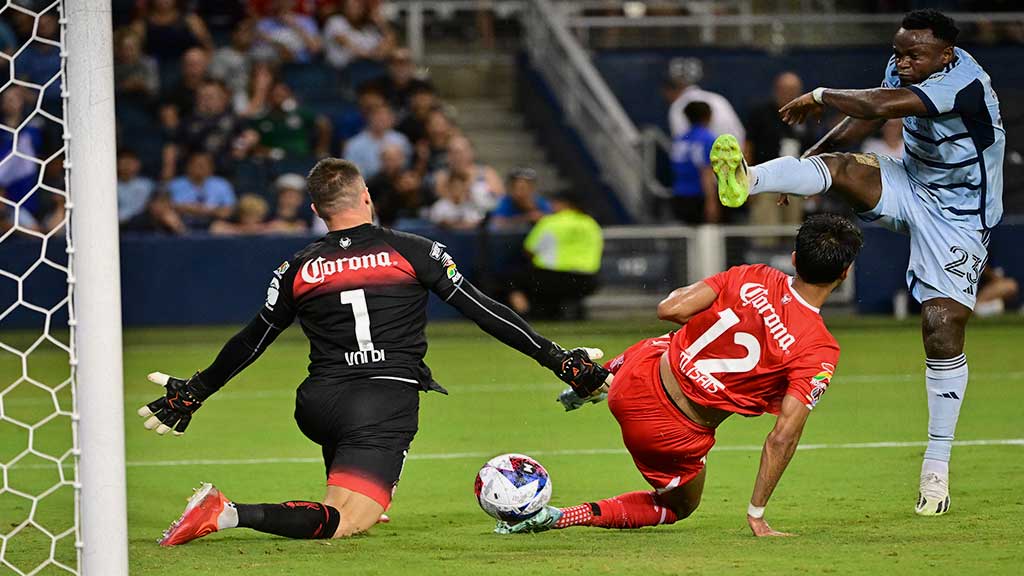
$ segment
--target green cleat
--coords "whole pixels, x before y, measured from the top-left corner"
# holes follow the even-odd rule
[[[749,193],[748,168],[738,141],[733,135],[723,134],[717,138],[713,144],[710,155],[711,165],[717,181],[720,201],[725,206],[735,208],[742,206],[747,199]]]
[[[513,534],[549,531],[553,526],[562,516],[562,511],[558,508],[551,506],[545,506],[535,515],[527,519],[514,524],[510,524],[504,521],[499,521],[493,531],[498,534]]]

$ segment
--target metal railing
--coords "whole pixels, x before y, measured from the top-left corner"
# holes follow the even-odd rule
[[[594,66],[589,57],[564,25],[563,18],[554,8],[549,0],[531,0],[522,16],[526,47],[532,64],[539,72],[559,100],[567,123],[576,130],[588,151],[595,159],[602,179],[615,191],[633,218],[643,221],[645,212],[644,177],[639,149],[640,137],[636,127]]]
[[[813,11],[790,13],[754,13],[740,3],[735,13],[703,13],[684,15],[666,15],[586,14],[574,12],[566,17],[566,24],[587,47],[614,47],[731,46],[757,47],[780,50],[793,46],[874,44],[880,42],[889,42],[903,17],[903,13],[842,13]],[[1001,26],[1024,26],[1024,12],[972,13],[947,13],[961,25],[967,25],[962,41],[985,41],[982,27]]]
[[[616,226],[603,228],[604,246],[601,274],[602,288],[586,300],[588,309],[596,313],[615,312],[644,308],[651,309],[673,289],[698,281],[734,266],[752,263],[766,263],[792,274],[791,252],[797,231],[796,225],[755,226],[717,225],[675,226]],[[829,306],[850,306],[856,301],[854,281],[852,273],[829,300]]]

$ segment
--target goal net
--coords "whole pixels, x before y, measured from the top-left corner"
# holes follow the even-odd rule
[[[80,314],[76,310],[93,307],[96,299],[80,289],[98,275],[97,261],[117,260],[115,215],[96,217],[97,210],[108,209],[117,200],[95,201],[107,194],[116,197],[113,175],[112,86],[109,102],[97,101],[108,78],[89,78],[94,71],[109,64],[109,30],[95,38],[98,45],[78,55],[78,65],[71,65],[69,28],[80,25],[79,37],[109,25],[109,3],[96,0],[7,0],[0,4],[0,36],[17,41],[0,51],[0,477],[0,574],[122,574],[127,558],[109,563],[109,552],[94,553],[90,544],[97,541],[97,524],[79,521],[88,514],[98,515],[83,504],[97,489],[113,492],[114,542],[107,542],[118,554],[124,549],[123,512],[123,438],[118,444],[122,422],[119,325],[114,349],[101,332],[98,338],[115,361],[106,366],[118,391],[104,401],[118,404],[103,427],[118,429],[112,440],[101,440],[94,415],[98,400],[90,400],[91,414],[82,413],[79,389],[102,394],[103,390],[83,386],[82,368],[89,360],[82,356],[82,327],[89,316],[89,334],[95,333],[94,313]],[[86,453],[91,463],[113,457],[107,486],[86,485],[83,465]],[[96,186],[76,184],[71,171],[73,157],[92,167],[83,170]],[[80,144],[76,150],[72,135],[86,140],[100,136],[95,158]],[[111,108],[109,117],[88,118],[85,111],[98,104]],[[107,562],[108,570],[86,560],[91,554]],[[120,324],[119,295],[111,318]],[[91,127],[101,121],[111,124],[95,134]],[[110,172],[110,178],[96,177],[96,170]],[[96,250],[112,252],[98,258]],[[108,282],[95,288],[110,290]],[[90,441],[82,433],[90,427]],[[97,230],[106,236],[97,241]]]

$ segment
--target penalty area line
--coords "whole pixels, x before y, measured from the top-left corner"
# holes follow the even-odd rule
[[[158,467],[219,466],[272,464],[303,464],[322,463],[322,458],[310,458],[292,457],[287,458],[219,459],[170,460],[164,461],[128,461],[127,467]],[[920,441],[907,441],[905,442],[879,442],[820,444],[799,445],[797,450],[875,449],[926,447],[928,442]],[[597,448],[592,449],[540,450],[528,450],[524,452],[536,457],[553,456],[615,455],[628,453],[622,448]],[[408,454],[408,460],[439,460],[482,459],[494,456],[498,452],[488,451],[467,452]],[[953,441],[954,446],[1024,446],[1024,438]],[[761,452],[762,445],[720,445],[713,448],[710,453],[727,452]]]

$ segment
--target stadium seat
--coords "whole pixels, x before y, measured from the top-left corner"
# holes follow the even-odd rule
[[[302,103],[314,107],[321,103],[335,101],[341,97],[341,93],[338,89],[338,79],[333,69],[323,64],[316,63],[308,64],[289,64],[284,66],[282,70],[282,76],[284,80]]]

